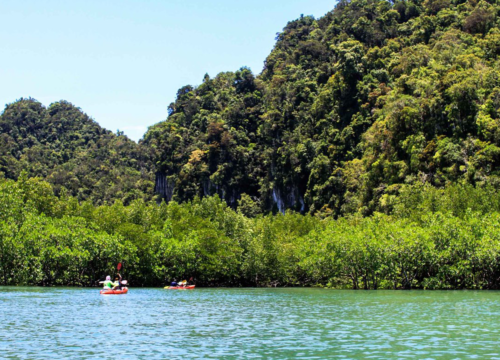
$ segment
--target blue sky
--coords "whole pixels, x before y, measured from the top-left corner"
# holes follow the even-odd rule
[[[46,105],[62,99],[67,100],[80,107],[104,127],[114,131],[121,129],[132,139],[139,140],[149,126],[165,119],[168,104],[174,100],[178,89],[185,84],[198,85],[206,72],[212,77],[222,71],[233,71],[246,65],[259,74],[265,58],[273,48],[275,35],[291,20],[298,18],[301,14],[319,17],[334,8],[335,2],[330,0],[275,0],[271,1],[191,0],[98,0],[1,0],[0,8],[0,106],[10,103],[21,97],[33,97]]]

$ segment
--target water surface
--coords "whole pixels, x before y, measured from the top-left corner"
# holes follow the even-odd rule
[[[198,289],[191,291],[171,291],[160,289],[131,289],[126,296],[101,296],[96,289],[0,287],[0,358],[33,359],[98,359],[102,358],[187,359],[500,359],[500,292],[452,291],[343,291],[312,289]]]

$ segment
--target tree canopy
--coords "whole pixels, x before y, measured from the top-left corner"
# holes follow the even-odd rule
[[[17,179],[22,171],[26,171],[28,176],[40,176],[53,185],[56,194],[67,193],[76,197],[80,200],[90,200],[97,205],[119,199],[127,203],[139,198],[150,199],[154,197],[154,173],[151,153],[148,148],[129,139],[125,136],[104,129],[79,109],[67,101],[54,102],[47,109],[38,101],[31,99],[22,99],[7,105],[0,118],[0,170],[8,178]]]
[[[22,99],[7,105],[0,118],[0,284],[92,285],[122,261],[129,280],[136,285],[158,285],[171,278],[194,277],[199,285],[258,286],[323,286],[341,288],[499,289],[500,270],[500,61],[500,4],[495,1],[431,0],[419,1],[352,0],[339,2],[333,11],[318,19],[306,15],[286,24],[259,75],[246,68],[205,77],[199,86],[183,86],[168,108],[168,119],[151,127],[138,145],[122,134],[105,130],[73,104],[62,100],[45,107],[34,99]]]
[[[499,4],[495,1],[417,1],[352,0],[339,2],[333,11],[318,19],[308,16],[292,21],[277,35],[275,47],[266,60],[264,70],[257,77],[247,68],[205,77],[199,87],[185,86],[178,91],[176,100],[170,105],[168,119],[150,128],[144,142],[155,151],[157,171],[162,174],[160,191],[166,200],[186,201],[195,197],[217,194],[234,208],[245,195],[257,203],[262,211],[293,209],[303,212],[339,215],[359,212],[365,214],[381,211],[404,184],[426,183],[439,187],[455,182],[498,186],[500,145],[499,114],[500,98],[499,75],[500,27],[498,19]]]

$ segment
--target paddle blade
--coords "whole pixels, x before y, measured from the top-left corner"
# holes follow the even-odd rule
[[[118,263],[117,268],[118,271],[120,271],[122,267],[122,263],[120,263],[122,262]]]

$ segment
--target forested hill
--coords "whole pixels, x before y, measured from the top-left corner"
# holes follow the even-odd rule
[[[80,200],[88,200],[97,205],[120,199],[126,204],[135,199],[151,199],[154,194],[154,174],[150,150],[120,134],[115,134],[102,128],[78,108],[68,102],[62,101],[54,103],[47,108],[33,99],[22,99],[7,105],[0,118],[0,171],[8,178],[17,179],[24,169],[28,176],[41,176],[52,184],[57,195],[64,191]]]
[[[185,86],[179,90],[175,102],[170,105],[168,119],[150,128],[144,141],[155,150],[158,164],[157,188],[165,198],[183,201],[199,195],[218,194],[234,207],[239,201],[250,208],[265,210],[291,208],[311,213],[338,214],[360,211],[365,214],[378,210],[389,210],[402,184],[428,183],[439,187],[454,182],[498,185],[500,157],[500,84],[498,55],[500,51],[499,2],[434,0],[414,1],[351,0],[339,2],[335,9],[320,19],[306,16],[290,22],[278,36],[275,47],[266,60],[263,72],[256,77],[247,67],[211,78],[207,75],[198,87]]]
[[[99,204],[120,199],[126,204],[135,198],[151,199],[157,191],[167,200],[187,201],[197,197],[217,194],[234,208],[239,206],[247,215],[289,209],[324,216],[359,212],[366,215],[379,211],[390,213],[402,188],[407,185],[424,183],[439,187],[454,183],[499,187],[500,145],[500,35],[499,2],[434,0],[416,1],[351,0],[339,2],[334,10],[319,19],[307,16],[291,21],[277,37],[275,47],[265,61],[263,72],[256,76],[247,68],[220,74],[213,78],[206,75],[198,87],[186,86],[178,91],[176,100],[170,106],[168,119],[151,127],[140,144],[104,129],[71,103],[61,101],[46,107],[32,99],[22,99],[8,105],[0,117],[0,173],[15,180],[24,168],[30,176],[41,176],[52,184],[57,194],[64,191],[77,198]]]

